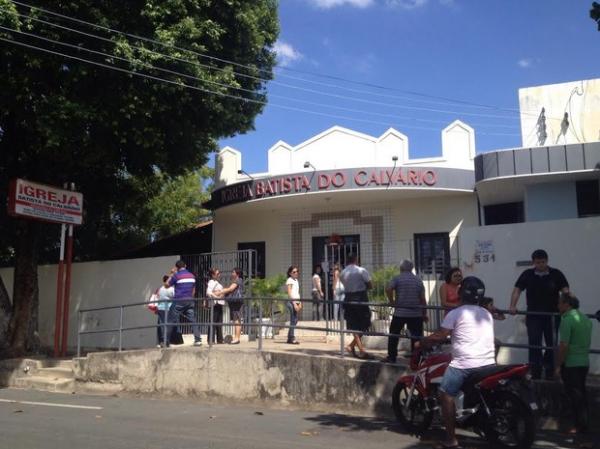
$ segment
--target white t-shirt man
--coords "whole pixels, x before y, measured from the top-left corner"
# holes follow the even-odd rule
[[[443,320],[441,327],[452,331],[451,335],[452,343],[452,360],[449,366],[459,369],[477,368],[495,363],[494,330],[493,318],[489,311],[477,305],[464,305],[450,311]]]

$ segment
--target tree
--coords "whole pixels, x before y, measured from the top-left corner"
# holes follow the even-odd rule
[[[598,26],[598,30],[600,30],[600,4],[596,2],[592,2],[592,8],[590,11],[590,17],[596,22]]]
[[[149,222],[154,225],[145,231],[153,240],[181,232],[200,222],[210,219],[210,212],[202,208],[202,204],[210,199],[210,193],[212,186],[207,184],[213,178],[214,170],[205,166],[198,170],[188,172],[171,179],[161,176],[161,189],[159,193],[148,201],[143,212],[149,216]]]
[[[205,165],[208,153],[216,149],[216,139],[250,130],[266,99],[264,79],[271,78],[274,59],[272,48],[278,33],[276,1],[212,0],[133,0],[122,2],[103,0],[58,0],[50,3],[39,0],[27,0],[31,4],[113,29],[152,39],[140,40],[54,16],[40,9],[18,6],[9,0],[0,0],[0,25],[17,31],[0,31],[0,53],[0,155],[0,195],[6,197],[9,178],[19,177],[58,186],[69,180],[84,194],[84,225],[77,229],[77,252],[102,256],[119,242],[138,235],[130,225],[148,199],[161,191],[160,176],[176,176]],[[0,253],[14,254],[15,284],[12,303],[6,312],[0,288],[0,312],[8,316],[8,328],[0,341],[13,355],[34,349],[37,305],[37,266],[39,255],[57,247],[58,226],[8,218],[0,207],[0,220],[3,232],[0,238]],[[217,56],[244,65],[235,67],[198,54]],[[127,71],[117,71],[71,58],[79,58]],[[42,52],[32,47],[41,47],[70,57]],[[166,83],[139,74],[171,81]],[[68,47],[47,40],[73,45]],[[79,34],[66,28],[88,33]],[[18,46],[17,41],[31,47]],[[242,96],[251,101],[239,101]]]

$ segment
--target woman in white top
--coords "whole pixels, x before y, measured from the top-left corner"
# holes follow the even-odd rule
[[[298,321],[298,315],[302,308],[302,302],[300,301],[299,282],[298,283],[299,271],[297,266],[290,266],[287,272],[288,278],[286,282],[287,293],[290,300],[287,304],[288,311],[290,312],[290,327],[288,333],[287,344],[299,344],[294,335],[294,329]]]
[[[219,281],[220,279],[220,271],[214,267],[209,270],[210,279],[207,284],[206,295],[210,302],[213,309],[213,316],[212,323],[223,323],[223,306],[226,302],[222,299],[223,293],[222,294],[223,287]],[[209,333],[208,338],[209,342],[214,342],[216,337],[216,344],[223,344],[223,338],[222,325],[218,324],[214,324],[209,327]]]
[[[172,303],[170,302],[161,302],[156,304],[157,308],[156,312],[158,320],[157,335],[157,346],[160,347],[169,346],[169,342],[166,341],[170,333],[170,329],[166,329],[163,325]],[[172,301],[174,294],[174,287],[165,287],[164,283],[168,280],[169,276],[165,275],[163,278],[163,285],[158,289],[157,294],[159,301]]]
[[[322,281],[321,277],[322,273],[322,269],[321,265],[316,265],[313,270],[312,285],[312,297],[313,301],[312,306],[312,316],[313,320],[319,321],[320,319],[319,309],[324,298],[322,287]],[[323,313],[324,319],[326,314],[325,305],[323,305]]]
[[[340,302],[344,300],[344,287],[340,279],[340,275],[341,271],[340,266],[337,262],[333,269],[333,286],[334,300],[335,302],[333,308],[333,319],[340,319],[339,312],[341,310],[341,306]]]

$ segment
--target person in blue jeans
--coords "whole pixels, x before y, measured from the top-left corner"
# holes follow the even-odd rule
[[[529,346],[540,346],[553,347],[556,343],[554,337],[560,323],[560,317],[551,315],[548,313],[558,313],[559,293],[569,293],[569,285],[566,278],[560,270],[548,266],[548,253],[542,249],[537,249],[531,255],[533,267],[524,271],[516,282],[511,296],[510,313],[515,314],[517,310],[516,306],[522,291],[526,290],[527,312],[540,312],[544,314],[529,314],[526,318],[526,323]],[[548,380],[554,379],[554,353],[553,349],[547,349],[543,352],[538,348],[529,348],[529,363],[531,367],[531,374],[534,379],[540,379],[543,369]]]
[[[196,323],[195,310],[195,291],[196,279],[194,275],[186,269],[186,263],[182,260],[178,260],[171,271],[171,275],[164,285],[174,288],[173,302],[169,310],[168,319],[169,323],[178,323],[182,314],[190,323]],[[201,337],[199,325],[192,325],[194,336],[194,346],[201,346]],[[169,341],[177,330],[177,326],[170,326],[170,334]]]
[[[169,301],[167,302],[158,302],[156,312],[158,320],[157,335],[157,345],[169,347],[169,341],[165,341],[171,330],[166,330],[163,325],[164,324],[170,309],[171,303],[174,293],[174,287],[166,287],[165,284],[170,276],[164,275],[162,279],[163,283],[157,293],[159,301]]]
[[[294,329],[298,321],[298,315],[302,308],[302,302],[300,301],[299,284],[298,280],[299,274],[299,269],[295,266],[289,266],[287,273],[288,278],[286,282],[287,293],[290,300],[286,305],[290,315],[290,324],[287,341],[288,344],[300,344],[295,338]]]

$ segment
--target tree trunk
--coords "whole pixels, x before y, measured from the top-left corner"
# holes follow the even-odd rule
[[[12,357],[21,356],[29,352],[33,352],[39,350],[38,321],[38,311],[39,297],[38,276],[37,272],[38,264],[37,246],[40,228],[40,224],[33,221],[18,220],[15,250],[15,261],[12,316],[9,323],[8,334],[9,347],[6,352]]]
[[[12,306],[8,292],[5,286],[2,278],[0,276],[0,353],[5,352],[9,345],[8,331],[10,319],[12,315]]]

